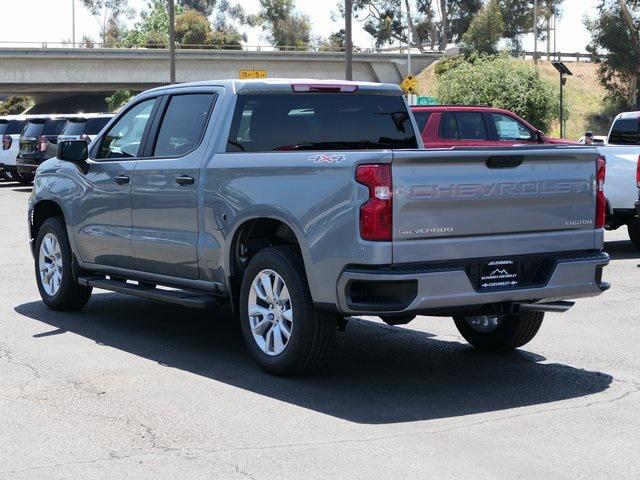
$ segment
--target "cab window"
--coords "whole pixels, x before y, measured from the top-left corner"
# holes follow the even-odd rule
[[[144,133],[157,99],[154,98],[140,102],[131,108],[121,117],[117,120],[104,136],[97,157],[99,159],[130,158],[137,157],[142,139]]]
[[[174,157],[183,156],[196,148],[200,143],[213,106],[214,94],[208,93],[201,94],[185,94],[172,96],[166,109],[158,135],[153,153],[153,157],[163,157],[167,156]]]
[[[500,141],[533,141],[533,133],[524,125],[511,116],[503,114],[492,113],[490,116],[492,122],[495,128],[497,135],[497,139]]]

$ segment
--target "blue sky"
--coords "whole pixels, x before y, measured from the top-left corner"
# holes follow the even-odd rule
[[[0,42],[58,42],[71,39],[71,5],[73,0],[2,0],[2,10],[3,24],[0,30]],[[558,49],[564,52],[584,52],[589,39],[588,35],[583,25],[583,17],[596,14],[596,0],[564,0],[563,12],[558,24]],[[327,36],[342,26],[331,20],[331,11],[336,9],[334,0],[297,0],[298,10],[311,16],[314,35]],[[76,38],[78,42],[85,34],[98,39],[99,23],[80,4],[79,0],[75,0],[76,6]],[[355,24],[354,29],[354,43],[363,48],[372,47],[371,37]],[[249,33],[249,44],[265,44],[258,30]],[[241,4],[249,12],[256,10],[259,4],[258,0],[242,0]],[[130,5],[138,11],[145,6],[147,0],[131,0]],[[525,49],[532,49],[532,38],[524,42]],[[540,50],[547,48],[540,42]],[[24,28],[28,17],[29,28]],[[13,18],[16,21],[6,21]],[[31,13],[38,12],[37,16]]]

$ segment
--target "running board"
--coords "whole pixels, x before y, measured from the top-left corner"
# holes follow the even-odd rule
[[[182,290],[166,290],[153,287],[133,284],[122,281],[107,279],[103,277],[80,277],[76,280],[80,285],[93,287],[101,289],[130,295],[152,300],[161,301],[181,305],[187,307],[204,309],[217,306],[217,301],[213,296],[198,292]]]

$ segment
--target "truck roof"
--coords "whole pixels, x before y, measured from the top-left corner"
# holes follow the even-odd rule
[[[290,79],[280,78],[275,78],[271,79],[231,80],[213,80],[194,82],[182,83],[154,88],[145,92],[169,91],[171,90],[191,87],[214,86],[220,86],[230,90],[234,93],[291,93],[293,85],[311,85],[320,87],[343,86],[347,87],[349,86],[356,87],[358,91],[372,91],[392,95],[401,95],[402,91],[398,85],[381,83],[339,80],[340,79],[330,80],[309,79],[301,78]]]

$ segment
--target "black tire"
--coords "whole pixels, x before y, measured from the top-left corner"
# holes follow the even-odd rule
[[[35,271],[38,288],[43,302],[50,308],[54,310],[77,310],[85,306],[89,299],[92,292],[92,288],[79,285],[74,280],[72,270],[72,253],[69,242],[64,221],[61,217],[53,217],[46,220],[39,229],[36,239],[35,248]],[[57,291],[54,295],[49,295],[44,288],[40,274],[40,250],[43,239],[47,234],[51,234],[55,236],[60,246],[62,269],[60,285]]]
[[[19,184],[24,186],[28,186],[32,185],[34,179],[30,176],[26,176],[22,174],[17,173],[15,176],[14,180],[16,180]]]
[[[488,332],[482,332],[475,329],[467,323],[466,318],[462,316],[455,316],[454,319],[455,324],[461,335],[472,345],[480,349],[497,351],[498,350],[512,350],[520,347],[526,344],[534,338],[541,326],[544,316],[544,312],[533,312],[527,311],[517,315],[506,315],[502,317],[500,323],[495,329]]]
[[[627,225],[629,237],[634,246],[638,250],[640,250],[640,218],[634,216]]]
[[[275,246],[259,251],[251,260],[243,276],[240,298],[240,321],[245,342],[252,357],[264,370],[272,374],[285,376],[306,373],[316,370],[324,365],[336,334],[336,314],[323,313],[314,308],[306,277],[302,258],[296,248],[291,246]],[[257,344],[252,332],[248,312],[249,295],[253,281],[262,270],[271,270],[281,276],[289,291],[293,316],[293,321],[290,336],[284,351],[276,355],[268,355]]]

